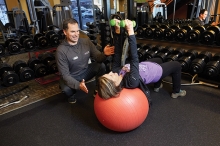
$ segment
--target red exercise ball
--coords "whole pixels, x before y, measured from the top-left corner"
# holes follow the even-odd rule
[[[114,131],[120,132],[124,132],[132,130],[136,128],[142,124],[146,118],[148,114],[149,109],[149,105],[148,100],[144,93],[138,88],[133,89],[129,89],[123,88],[123,89],[118,97],[114,97],[106,100],[99,97],[97,93],[94,102],[94,109],[96,116],[101,123],[107,128]]]

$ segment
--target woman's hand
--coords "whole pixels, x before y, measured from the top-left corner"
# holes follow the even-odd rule
[[[115,28],[115,32],[118,34],[120,34],[120,28],[119,23],[120,25],[120,20],[116,19],[114,19],[116,23]]]
[[[131,20],[126,19],[125,22],[125,28],[127,31],[129,36],[130,35],[134,35],[134,31],[133,26],[134,28],[133,23]]]
[[[114,48],[116,47],[108,45],[106,46],[105,47],[103,51],[106,56],[113,55],[114,53]]]

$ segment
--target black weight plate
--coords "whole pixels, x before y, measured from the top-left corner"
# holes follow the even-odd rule
[[[13,39],[7,39],[5,42],[5,46],[8,47],[8,45],[12,42],[17,42]]]
[[[48,40],[45,36],[41,36],[43,37],[38,38],[38,42],[37,43],[39,47],[44,47],[43,48],[47,46],[48,46]],[[40,48],[40,49],[41,49],[42,48]]]
[[[50,44],[53,46],[55,46],[59,44],[60,43],[59,39],[59,35],[55,34],[54,34],[50,36]]]
[[[21,68],[26,67],[27,67],[27,66],[26,62],[25,62],[21,60],[16,60],[18,61],[14,62],[13,67],[13,69],[17,74]]]
[[[55,60],[51,60],[53,61],[48,62],[47,66],[49,69],[50,74],[51,73],[55,73],[59,71],[58,70],[57,65]]]
[[[169,28],[167,29],[165,29],[164,32],[164,39],[167,40],[173,40],[175,33],[175,29]]]
[[[34,40],[37,44],[38,42],[38,38],[42,37],[44,35],[40,33],[37,34],[34,35]]]
[[[56,33],[59,35],[60,40],[61,40],[65,39],[65,35],[63,31],[64,30],[60,30]]]
[[[5,63],[1,63],[0,66],[0,76],[1,76],[5,73],[3,72],[11,71],[14,69],[9,65]]]
[[[219,47],[220,45],[220,32],[216,37],[216,43]]]
[[[162,39],[164,34],[164,32],[162,28],[155,28],[154,33],[154,38],[157,39]]]
[[[11,42],[8,46],[8,52],[11,54],[16,54],[20,53],[21,49],[21,45],[17,42]]]
[[[154,30],[150,27],[146,28],[145,31],[144,36],[147,38],[153,38]]]
[[[29,67],[30,67],[33,71],[36,65],[41,63],[41,61],[39,59],[35,58],[31,58],[27,61],[29,62],[27,63]]]
[[[2,77],[2,81],[5,86],[12,86],[18,83],[19,79],[18,75],[13,71],[7,71],[9,72],[5,72]]]
[[[45,36],[50,40],[51,35],[55,34],[55,32],[51,30],[50,30],[46,32]]]
[[[28,67],[25,67],[21,69],[19,75],[21,81],[23,82],[28,81],[33,79],[35,74],[34,75],[34,71]]]
[[[0,47],[0,56],[5,54],[5,49],[1,44]]]
[[[190,43],[195,43],[199,41],[200,33],[198,30],[192,30],[188,33],[187,37],[187,41]]]
[[[36,77],[40,77],[44,76],[48,74],[47,68],[44,64],[40,63],[42,64],[37,64],[34,69],[35,73],[35,75]]]
[[[23,35],[19,38],[19,42],[22,46],[24,41],[24,40],[28,38],[29,38],[31,37],[27,35]]]
[[[175,40],[178,41],[182,42],[186,40],[187,32],[185,29],[180,29],[176,31],[175,34]]]
[[[26,51],[31,51],[35,50],[35,41],[33,40],[34,39],[28,38],[24,40],[23,45]]]
[[[210,45],[214,43],[215,37],[215,32],[211,30],[207,30],[202,34],[201,39],[201,43],[204,44]]]

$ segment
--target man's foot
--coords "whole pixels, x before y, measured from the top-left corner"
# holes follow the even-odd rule
[[[68,98],[68,102],[71,104],[72,104],[76,103],[77,99],[76,101],[75,95],[76,94],[72,95],[72,96]]]
[[[159,88],[154,88],[155,93],[156,92],[160,92],[159,91],[163,86],[163,84],[161,83]]]
[[[178,98],[176,97],[181,96],[182,97],[186,95],[186,91],[184,90],[180,90],[180,92],[178,93],[172,93],[171,96],[173,98]]]

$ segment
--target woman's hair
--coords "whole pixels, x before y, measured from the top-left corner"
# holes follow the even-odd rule
[[[98,94],[101,98],[106,99],[113,97],[117,97],[121,91],[122,89],[120,85],[118,86],[116,86],[114,82],[111,80],[103,76],[102,76],[98,78]]]
[[[63,23],[63,30],[69,29],[68,28],[68,26],[69,22],[71,24],[78,24],[78,23],[75,19],[71,18],[68,18],[64,20]]]

